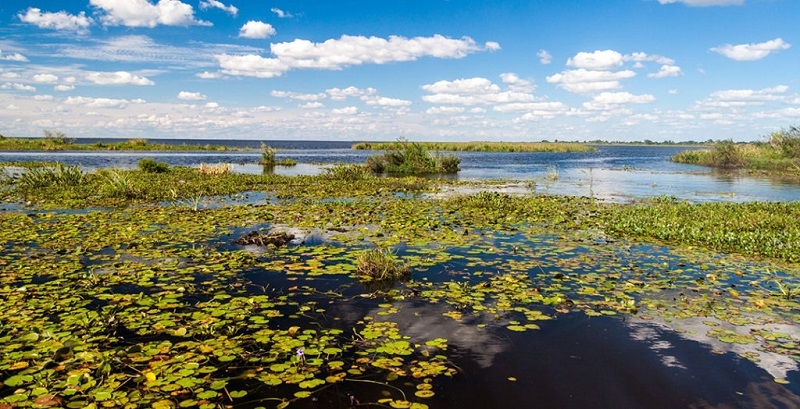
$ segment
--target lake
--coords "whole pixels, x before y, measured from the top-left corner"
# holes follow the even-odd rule
[[[596,152],[580,153],[526,153],[460,152],[456,153],[461,159],[461,170],[456,178],[460,180],[504,180],[521,181],[496,188],[511,193],[526,193],[531,192],[595,197],[607,201],[626,202],[639,198],[667,195],[695,202],[710,201],[789,201],[800,200],[800,182],[772,178],[748,176],[739,172],[722,172],[704,167],[674,163],[669,159],[677,153],[695,147],[663,146],[621,146],[599,145]],[[71,165],[79,165],[86,170],[111,167],[135,168],[140,159],[147,157],[173,165],[196,166],[202,164],[229,163],[237,173],[260,173],[263,169],[255,164],[260,158],[259,152],[209,152],[205,151],[168,152],[81,151],[37,152],[6,152],[0,152],[0,161],[31,161],[54,160]],[[299,164],[294,167],[276,167],[275,173],[287,175],[317,175],[324,166],[333,163],[362,163],[376,151],[357,151],[350,148],[354,142],[330,141],[269,141],[270,145],[278,149],[277,159],[292,158]],[[238,147],[259,148],[260,141],[160,140],[161,143],[177,144],[181,143],[223,145]],[[114,140],[87,140],[80,143],[107,142]]]

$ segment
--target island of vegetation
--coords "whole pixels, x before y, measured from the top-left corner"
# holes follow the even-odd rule
[[[800,175],[800,128],[794,126],[771,133],[764,142],[735,143],[731,140],[717,141],[711,149],[690,150],[682,152],[672,158],[673,162],[692,164],[728,169],[743,169],[773,173]]]
[[[178,145],[152,142],[144,138],[135,138],[113,143],[102,142],[88,143],[79,143],[77,139],[68,137],[63,131],[43,130],[44,138],[21,138],[0,136],[0,150],[16,151],[25,150],[35,151],[88,150],[153,151],[215,151],[248,150],[250,148],[235,148],[223,145],[213,145],[209,144],[201,145],[182,144]]]
[[[589,152],[596,151],[596,148],[583,143],[571,142],[414,142],[427,150],[436,151],[464,151],[487,152],[557,152],[561,153],[572,152]],[[390,150],[395,149],[397,142],[362,142],[353,145],[352,149],[361,150]]]

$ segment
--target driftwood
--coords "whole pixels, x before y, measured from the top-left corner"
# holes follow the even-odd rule
[[[235,240],[233,244],[244,245],[252,245],[265,246],[272,245],[276,247],[284,246],[296,237],[292,234],[289,234],[285,232],[281,232],[268,234],[262,234],[257,231],[253,231]]]

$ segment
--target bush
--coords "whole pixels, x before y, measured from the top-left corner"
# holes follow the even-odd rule
[[[791,158],[800,159],[800,128],[792,126],[787,130],[782,130],[771,134],[769,138],[769,143],[774,147],[778,148],[785,158]]]
[[[729,168],[740,167],[742,164],[742,156],[737,145],[730,139],[717,142],[714,148],[713,153],[714,162],[716,166]]]
[[[164,173],[169,171],[169,165],[164,162],[158,162],[151,158],[143,158],[138,162],[138,166],[140,170],[146,173]]]
[[[70,186],[76,186],[82,184],[84,180],[83,172],[79,166],[66,166],[60,163],[56,163],[54,167],[42,167],[26,169],[19,179],[19,185],[26,188],[36,188],[45,187],[53,185]]]

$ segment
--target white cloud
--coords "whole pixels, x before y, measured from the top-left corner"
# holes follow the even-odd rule
[[[491,51],[497,51],[501,49],[501,47],[499,43],[492,41],[488,41],[490,42],[486,42],[484,46],[486,50]]]
[[[51,101],[55,98],[51,95],[36,95],[35,97],[34,95],[34,100],[39,101]]]
[[[422,97],[424,101],[435,104],[448,104],[469,105],[524,102],[534,101],[534,96],[529,89],[522,92],[512,90],[503,92],[498,85],[485,78],[479,77],[470,78],[451,81],[442,80],[432,84],[422,85],[422,89],[433,94]],[[515,74],[507,73],[503,77],[512,82],[516,80],[521,81]]]
[[[782,50],[790,49],[791,45],[780,38],[776,38],[762,43],[732,45],[728,44],[718,47],[711,48],[710,50],[723,55],[731,59],[738,61],[749,61],[758,60],[764,58],[770,54]]]
[[[593,97],[592,100],[583,104],[584,108],[588,110],[608,110],[613,109],[620,105],[629,104],[641,104],[655,102],[655,96],[648,94],[636,95],[626,92],[603,92]]]
[[[384,107],[399,108],[408,107],[412,105],[411,101],[406,100],[374,96],[364,96],[360,98],[368,105]]]
[[[26,91],[35,92],[36,88],[33,86],[28,85],[20,83],[13,83],[7,82],[0,86],[0,89],[12,89],[22,91]]]
[[[579,93],[590,93],[614,90],[621,88],[620,80],[634,77],[637,74],[633,71],[627,70],[614,72],[608,71],[598,71],[581,69],[569,70],[546,77],[547,82],[552,83],[570,92]]]
[[[69,105],[78,105],[90,108],[114,108],[119,109],[127,107],[132,102],[124,99],[99,98],[81,97],[68,97],[65,103]]]
[[[424,112],[431,115],[448,114],[448,115],[455,114],[461,114],[466,110],[462,107],[448,106],[441,106],[439,107],[431,107]]]
[[[249,21],[240,28],[239,37],[249,38],[254,39],[265,39],[275,34],[276,34],[276,30],[270,24],[259,21],[253,21]]]
[[[746,89],[724,90],[714,92],[706,99],[698,103],[699,107],[710,108],[728,108],[763,105],[767,102],[772,101],[780,101],[786,98],[784,95],[788,90],[788,86],[782,85],[758,90]]]
[[[272,90],[270,95],[277,98],[286,98],[294,100],[311,101],[316,101],[327,98],[327,94],[324,93],[310,94],[291,92]]]
[[[63,85],[56,85],[54,88],[55,91],[62,91],[60,92],[70,91],[75,89],[75,86],[73,85],[65,85],[61,84]]]
[[[323,104],[319,102],[310,102],[303,104],[299,105],[300,108],[307,109],[316,109],[324,107],[324,104]]]
[[[613,70],[620,67],[623,63],[623,55],[616,51],[612,50],[598,50],[591,53],[585,52],[580,52],[566,62],[568,66],[572,66],[581,69],[607,71],[608,70]]]
[[[501,80],[510,87],[508,88],[513,91],[522,92],[533,93],[535,88],[534,83],[529,80],[524,80],[520,78],[514,73],[500,73]]]
[[[12,61],[21,62],[28,62],[29,60],[23,55],[19,53],[16,53],[4,56],[3,57],[2,52],[0,49],[0,60]]]
[[[265,58],[258,55],[236,55],[220,54],[215,56],[221,67],[223,72],[228,74],[268,78],[276,77],[291,69],[316,69],[339,70],[349,66],[368,64],[384,64],[394,62],[413,61],[426,56],[441,58],[462,58],[472,53],[490,48],[487,42],[487,47],[481,47],[470,38],[453,39],[441,36],[407,38],[393,35],[388,39],[376,37],[352,36],[345,35],[337,39],[332,39],[319,43],[299,39],[289,42],[271,44],[270,49],[275,58]]]
[[[649,54],[642,52],[636,52],[624,55],[623,58],[624,61],[633,61],[638,63],[645,62],[656,62],[663,65],[673,65],[676,63],[673,59],[659,55],[655,55]]]
[[[182,100],[195,101],[199,101],[206,100],[207,96],[199,92],[196,92],[180,91],[177,97]]]
[[[351,106],[350,107],[346,107],[338,109],[334,109],[331,111],[333,114],[346,115],[354,115],[358,114],[359,111],[357,107]]]
[[[55,83],[58,81],[59,77],[55,75],[51,74],[37,74],[32,77],[32,81],[39,83],[45,83],[50,84]]]
[[[86,79],[98,85],[154,85],[155,83],[147,78],[136,75],[123,71],[119,71],[115,72],[91,72],[86,74]]]
[[[672,65],[662,65],[660,69],[657,73],[652,73],[648,74],[648,78],[658,78],[675,77],[683,75],[682,69],[678,66]]]
[[[175,26],[211,25],[211,23],[195,20],[193,7],[178,0],[160,0],[154,5],[148,0],[90,0],[90,4],[101,10],[101,20],[104,25],[111,26],[121,25],[131,27],[147,27],[152,28],[158,25]]]
[[[238,12],[238,8],[232,5],[226,6],[221,2],[217,0],[208,0],[200,2],[200,9],[216,8],[224,11],[230,14],[235,17]]]
[[[220,107],[220,106],[218,103],[214,102],[209,102],[204,105],[204,108],[211,109],[216,109]]]
[[[196,74],[196,76],[202,79],[217,79],[222,77],[222,74],[218,72],[212,73],[213,72],[204,71],[204,72]]]
[[[325,91],[332,100],[337,100],[341,101],[351,97],[361,97],[367,95],[375,95],[377,92],[377,90],[373,88],[361,89],[351,86],[344,89],[334,88],[328,89]]]
[[[745,0],[659,0],[659,4],[663,4],[682,3],[691,6],[701,7],[714,6],[721,6],[740,5],[744,4]]]
[[[91,18],[87,18],[84,11],[77,15],[72,15],[64,11],[54,12],[42,12],[41,9],[32,7],[27,10],[25,14],[18,14],[18,17],[21,21],[35,25],[40,28],[68,31],[72,31],[83,34],[88,32],[88,29],[93,22]]]
[[[15,79],[20,77],[20,75],[14,72],[2,72],[4,73],[0,74],[0,78],[7,79]]]
[[[276,8],[271,8],[271,12],[275,14],[280,18],[290,18],[294,16],[292,14],[280,9]]]
[[[540,63],[544,65],[549,65],[552,61],[552,55],[547,51],[543,49],[536,54],[540,59]]]

